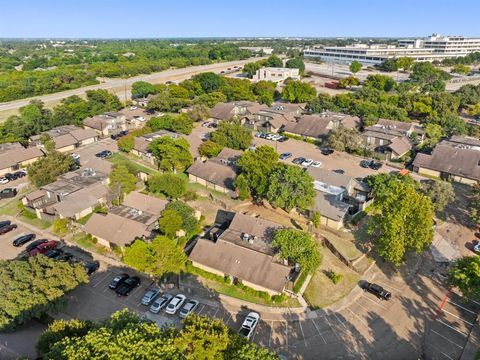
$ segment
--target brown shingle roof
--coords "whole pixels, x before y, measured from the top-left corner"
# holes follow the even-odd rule
[[[319,191],[317,191],[316,197],[314,201],[314,209],[320,213],[323,216],[336,221],[342,221],[348,211],[349,205],[341,201],[336,199],[334,195],[329,194]]]
[[[402,156],[412,149],[412,145],[410,141],[407,137],[403,136],[402,137],[398,137],[394,138],[388,146],[390,149],[400,157]]]
[[[189,257],[191,261],[198,263],[234,277],[277,292],[282,292],[286,284],[288,276],[290,272],[290,268],[281,264],[273,262],[273,257],[248,248],[242,247],[230,242],[219,239],[216,243],[212,241],[204,239],[199,239],[193,250]]]
[[[26,148],[20,147],[22,148],[13,148],[0,153],[0,169],[4,169],[21,163],[25,161],[44,156],[44,154],[39,148],[33,147]]]
[[[234,104],[236,103],[218,103],[210,110],[210,114],[212,118],[220,120],[224,120],[232,118],[235,114],[234,110],[236,105]]]
[[[82,189],[72,193],[64,198],[61,202],[57,203],[52,206],[57,212],[61,217],[66,217],[71,218],[85,210],[89,208],[92,208],[98,205],[100,198],[105,200],[109,192],[108,187],[102,184],[97,184],[92,186]]]
[[[285,125],[284,131],[291,133],[296,134],[303,136],[315,138],[319,138],[327,134],[331,128],[331,119],[322,117],[318,115],[304,115],[296,122],[291,122]]]
[[[376,125],[381,126],[389,127],[393,129],[397,129],[403,132],[407,132],[411,130],[414,125],[414,123],[409,122],[405,122],[393,120],[385,119],[379,119]]]
[[[190,174],[200,178],[217,185],[224,187],[228,189],[234,190],[234,181],[237,175],[235,171],[231,165],[227,165],[213,160],[208,160],[205,162],[198,161],[191,165],[187,171]]]
[[[95,131],[96,130],[91,129],[77,129],[70,132],[70,134],[78,141],[82,141],[86,139],[92,138],[96,138],[98,136]]]
[[[71,134],[64,134],[66,135],[62,135],[54,137],[53,140],[55,144],[55,148],[58,149],[69,146],[74,145],[78,142]]]
[[[168,203],[168,201],[147,195],[141,193],[136,191],[132,191],[125,198],[123,204],[126,206],[150,213],[154,215],[159,215],[165,208]]]

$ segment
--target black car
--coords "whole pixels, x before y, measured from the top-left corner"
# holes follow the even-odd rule
[[[292,160],[293,165],[294,164],[299,164],[303,163],[306,159],[302,157],[298,157]]]
[[[16,196],[17,195],[17,191],[16,188],[6,188],[0,191],[0,199],[8,198],[12,198]]]
[[[368,160],[363,160],[360,162],[360,166],[364,168],[369,168],[374,162],[374,161],[370,159]]]
[[[363,286],[364,290],[371,293],[375,295],[379,298],[383,300],[390,300],[391,298],[391,293],[379,285],[378,284],[366,282]]]
[[[84,263],[84,267],[88,275],[92,274],[94,272],[98,269],[100,265],[98,261],[88,261]]]
[[[333,172],[340,174],[344,174],[346,172],[342,169],[335,169],[337,170],[333,170]]]
[[[44,256],[54,259],[58,259],[59,256],[62,255],[62,251],[58,249],[52,249],[45,252]]]
[[[60,252],[62,253],[57,257],[56,256],[56,260],[61,261],[71,261],[69,260],[73,259],[73,255],[69,253],[64,252]]]
[[[104,150],[94,155],[97,157],[103,159],[110,157],[112,154],[113,153],[109,150]]]
[[[13,181],[17,179],[18,177],[15,173],[11,174],[13,173],[7,173],[3,176],[6,178],[10,181]]]
[[[26,176],[27,175],[26,172],[19,170],[21,171],[17,171],[13,174],[16,176],[18,177],[16,178],[22,178]]]
[[[140,278],[136,276],[134,276],[125,280],[122,285],[117,288],[116,293],[120,296],[127,296],[134,288],[140,284]]]
[[[109,285],[109,288],[113,290],[117,289],[119,286],[123,284],[126,280],[130,278],[129,274],[123,273],[122,274],[115,276],[112,280]]]
[[[382,163],[378,162],[373,162],[369,167],[374,170],[379,170],[383,165]]]
[[[284,136],[282,137],[276,141],[280,142],[284,142],[288,140],[289,138]]]
[[[13,246],[18,247],[26,243],[35,239],[36,235],[34,234],[26,234],[28,235],[23,235],[19,237],[13,241]]]
[[[327,156],[332,154],[334,151],[333,149],[327,148],[322,148],[321,151],[322,155],[323,155]]]
[[[0,221],[0,228],[5,227],[9,225],[11,225],[11,221],[10,220],[6,220],[4,221]]]
[[[46,243],[49,241],[46,239],[38,239],[27,245],[25,250],[28,252],[32,251],[33,250],[38,246],[41,244]]]

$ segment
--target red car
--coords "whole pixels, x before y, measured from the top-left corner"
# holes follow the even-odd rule
[[[0,235],[6,234],[7,233],[17,228],[17,225],[15,224],[12,224],[5,226],[1,228],[0,229]]]
[[[44,254],[48,251],[53,249],[56,248],[58,243],[56,241],[52,240],[48,241],[39,245],[28,253],[29,256],[34,256],[38,254]]]

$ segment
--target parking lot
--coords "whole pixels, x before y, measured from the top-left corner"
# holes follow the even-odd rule
[[[117,142],[109,138],[105,138],[100,140],[99,141],[77,149],[73,152],[80,155],[80,162],[82,167],[88,167],[90,162],[94,161],[98,161],[98,158],[94,155],[104,150],[109,150],[113,152],[118,152]]]
[[[17,237],[27,234],[34,233],[34,232],[22,225],[12,221],[12,224],[17,224],[17,228],[7,233],[0,236],[0,246],[2,250],[0,253],[0,259],[5,260],[11,259],[15,259],[24,249],[26,245],[18,247],[13,246],[12,243]],[[38,239],[42,238],[41,234],[36,233],[36,237]],[[4,217],[0,217],[0,222],[8,219]]]

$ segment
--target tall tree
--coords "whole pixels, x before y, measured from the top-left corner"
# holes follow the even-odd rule
[[[247,149],[250,145],[253,139],[252,134],[250,130],[238,124],[222,121],[217,130],[211,133],[211,140],[223,146],[239,150],[243,150]]]
[[[74,161],[70,154],[66,154],[56,151],[52,151],[45,156],[28,167],[28,176],[31,182],[37,187],[45,185],[55,181],[57,177],[73,169],[74,167]]]
[[[150,83],[143,81],[137,81],[132,84],[131,89],[131,95],[132,99],[142,98],[152,94],[156,94],[156,89],[154,85]]]
[[[448,204],[454,201],[455,195],[452,184],[448,182],[440,180],[430,180],[425,182],[421,186],[421,190],[425,195],[429,197],[432,202],[435,211],[438,213],[442,212]]]
[[[316,96],[316,92],[315,88],[311,85],[302,81],[298,81],[290,80],[286,84],[282,92],[282,98],[287,101],[294,103],[301,103],[308,102],[314,100]]]
[[[474,256],[467,256],[456,260],[453,264],[449,271],[449,280],[450,284],[459,288],[464,295],[476,299],[480,299],[480,258],[479,254]]]
[[[248,63],[243,66],[242,72],[247,75],[247,77],[251,79],[256,73],[256,71],[260,69],[262,65],[260,63],[256,62],[250,62],[252,63]]]
[[[187,140],[183,138],[174,139],[169,136],[164,136],[152,141],[149,146],[149,149],[158,161],[158,165],[161,170],[175,172],[180,171],[182,172],[193,163],[193,159],[189,149],[189,144]]]
[[[136,176],[129,172],[128,168],[124,164],[119,164],[114,167],[109,176],[110,181],[109,185],[114,198],[116,203],[119,204],[122,202],[124,195],[129,193],[134,190],[135,190],[136,186],[137,180]]]
[[[342,126],[337,129],[332,130],[328,136],[327,142],[327,146],[338,151],[355,151],[360,147],[362,139],[360,133],[355,129],[348,129]]]
[[[299,69],[300,73],[303,73],[305,70],[305,65],[302,58],[300,57],[294,57],[296,58],[289,59],[286,63],[286,67],[289,68],[295,68]]]
[[[273,54],[266,60],[265,65],[265,66],[270,67],[283,67],[283,63],[282,61],[277,55]]]
[[[352,73],[355,74],[361,70],[362,66],[363,65],[359,62],[355,60],[351,62],[349,68]]]

